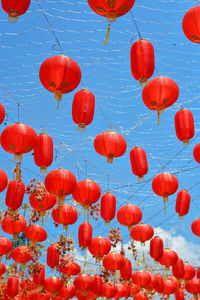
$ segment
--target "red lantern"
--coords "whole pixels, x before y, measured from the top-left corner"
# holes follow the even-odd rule
[[[197,219],[194,221],[193,222],[191,226],[191,231],[192,229],[193,234],[199,237],[200,237],[200,218],[198,219]]]
[[[16,239],[18,234],[18,233],[23,232],[26,226],[26,220],[22,215],[18,215],[17,220],[16,218],[9,215],[5,216],[7,217],[4,217],[1,223],[1,227],[4,232],[8,234],[13,234],[13,239]]]
[[[174,277],[178,279],[182,279],[184,276],[184,267],[183,260],[179,258],[178,258],[177,262],[172,267],[172,272]]]
[[[141,271],[137,271],[133,273],[132,278],[132,282],[138,286],[140,288],[144,288],[149,285],[150,281],[151,281],[151,277],[149,273],[143,270],[139,270]]]
[[[75,201],[76,201],[85,208],[89,210],[89,206],[95,203],[99,200],[101,194],[101,190],[98,184],[94,181],[89,179],[84,179],[86,180],[79,181],[76,186],[75,190],[73,191],[72,195]]]
[[[111,245],[110,241],[107,238],[100,236],[93,238],[91,244],[89,246],[89,251],[96,259],[100,260],[104,257],[103,256],[109,253],[111,249]]]
[[[47,59],[43,62],[40,68],[39,73],[40,80],[43,86],[49,91],[54,93],[55,98],[58,102],[58,107],[64,93],[65,94],[71,92],[76,89],[79,84],[81,80],[81,72],[80,68],[76,62],[72,59],[63,55],[57,55],[59,56],[54,56]]]
[[[184,275],[183,279],[186,281],[193,279],[195,276],[196,272],[195,268],[191,265],[187,263],[185,264],[184,265]]]
[[[36,243],[45,241],[47,238],[47,234],[46,230],[42,228],[42,227],[38,225],[33,224],[31,225],[26,227],[24,231],[25,236],[30,240],[32,241],[32,245],[36,245]]]
[[[106,255],[105,256],[103,260],[103,265],[105,269],[110,271],[113,272],[114,272],[121,269],[123,266],[125,261],[123,256],[119,253],[117,253],[113,251]]]
[[[2,104],[1,102],[0,104],[0,124],[2,124],[5,118],[5,110],[3,105]]]
[[[114,157],[119,157],[123,155],[126,152],[127,144],[124,138],[119,134],[113,131],[107,131],[97,135],[94,141],[94,147],[97,153],[103,156],[107,157],[107,162],[112,163]]]
[[[28,9],[30,5],[31,0],[16,0],[18,1],[12,0],[1,0],[3,10],[8,14],[8,21],[14,23],[18,21],[18,16],[25,14]]]
[[[87,89],[83,88],[74,95],[74,97],[72,107],[72,114],[73,120],[78,126],[78,130],[85,130],[85,127],[91,123],[93,119],[95,107],[95,98],[94,94]]]
[[[140,87],[143,83],[147,83],[148,79],[153,75],[155,66],[154,51],[153,45],[148,41],[145,39],[140,39],[133,44],[131,48],[130,56],[130,60],[132,76],[137,80],[139,80]]]
[[[20,123],[16,123],[5,128],[1,134],[1,145],[4,150],[9,153],[11,153],[15,155],[15,160],[22,160],[22,154],[28,153],[29,152],[33,149],[35,142],[36,136],[37,136],[34,130],[29,126]]]
[[[200,43],[200,39],[199,26],[200,26],[199,22],[200,10],[200,5],[196,6],[187,11],[187,12],[184,17],[182,23],[182,28],[185,35],[189,40],[195,43]]]
[[[43,285],[45,278],[45,266],[40,263],[37,263],[34,269],[32,274],[33,278],[33,283],[40,286]]]
[[[13,277],[8,278],[7,287],[7,295],[12,298],[13,298],[18,294],[19,288],[19,282],[18,278],[13,276]]]
[[[157,111],[158,117],[158,125],[159,123],[159,117],[161,112],[164,112],[164,109],[174,104],[178,98],[179,94],[179,89],[175,81],[174,82],[171,78],[159,76],[149,81],[147,85],[144,88],[142,94],[143,101],[144,103],[150,110]]]
[[[157,261],[162,257],[163,253],[163,240],[159,237],[157,236],[152,239],[151,238],[150,245],[150,256]]]
[[[47,173],[47,167],[48,167],[52,164],[53,160],[53,141],[51,137],[44,133],[41,133],[40,135],[36,137],[35,141],[34,150],[34,161],[37,166],[40,167],[40,172],[43,173]]]
[[[62,298],[66,299],[70,299],[74,297],[75,297],[76,293],[76,290],[74,285],[72,284],[65,286],[63,285],[61,289],[59,290],[59,294]]]
[[[147,241],[149,240],[153,237],[154,233],[154,230],[150,225],[141,223],[142,224],[137,225],[134,227],[132,229],[130,234],[133,239],[137,241],[140,241],[142,245],[144,245],[146,240]]]
[[[59,252],[56,244],[51,244],[47,249],[47,265],[51,268],[53,268],[57,266],[58,264],[59,266]]]
[[[1,169],[0,170],[0,192],[3,192],[7,186],[8,184],[8,178],[5,172]]]
[[[25,192],[25,186],[23,182],[18,180],[12,180],[8,185],[5,201],[6,204],[9,209],[11,209],[15,210],[19,208],[22,204]]]
[[[6,268],[4,264],[1,262],[0,263],[0,277],[6,272]]]
[[[54,294],[60,290],[62,286],[62,280],[59,278],[54,276],[46,279],[45,278],[44,285],[44,289],[47,289],[45,290],[51,293]]]
[[[158,293],[162,293],[164,289],[164,280],[162,275],[158,274],[156,275],[157,279],[157,284],[155,288],[155,291]]]
[[[106,299],[108,299],[113,298],[116,294],[117,292],[116,288],[114,284],[110,282],[106,282],[102,284],[102,288],[101,297],[106,297]]]
[[[185,300],[185,295],[186,295],[184,291],[184,289],[179,289],[175,294],[175,299],[178,300]]]
[[[77,290],[80,290],[84,292],[91,291],[93,287],[94,283],[94,279],[89,275],[81,275],[77,276],[74,280],[74,285]]]
[[[132,264],[130,260],[126,258],[125,258],[123,267],[120,270],[120,274],[122,279],[125,280],[129,280],[131,278],[132,274]]]
[[[120,283],[117,283],[115,286],[117,292],[116,293],[114,297],[116,299],[124,298],[126,296],[127,292],[127,288],[124,284]]]
[[[160,264],[165,266],[167,268],[171,266],[175,265],[178,259],[178,257],[175,251],[171,250],[167,248],[163,251],[163,254],[160,260],[159,261]]]
[[[166,213],[166,201],[168,201],[168,196],[172,195],[172,194],[176,193],[177,190],[179,185],[177,178],[172,174],[170,174],[166,172],[159,174],[153,179],[152,183],[152,187],[153,191],[156,195],[164,197],[163,198],[165,211]]]
[[[31,260],[32,256],[30,248],[25,246],[19,246],[21,247],[17,247],[12,251],[11,256],[13,260],[17,263],[23,264],[29,262]]]
[[[142,148],[138,147],[135,147],[131,150],[130,155],[130,159],[132,171],[134,175],[138,176],[138,181],[144,181],[144,175],[146,175],[148,171],[148,164],[147,160],[146,153]]]
[[[142,217],[142,212],[139,207],[136,206],[132,204],[127,204],[119,208],[119,209],[117,213],[117,219],[120,224],[124,226],[127,226],[130,231],[132,227],[133,226],[137,224],[141,221]]]
[[[0,236],[0,256],[4,255],[11,251],[12,247],[12,244],[10,240],[4,237]]]
[[[168,295],[173,294],[177,292],[178,288],[177,280],[173,277],[165,281],[164,285],[164,289],[162,293]]]
[[[148,300],[149,298],[145,293],[139,292],[140,293],[135,294],[133,299],[136,300]]]
[[[91,244],[92,240],[92,225],[87,222],[88,221],[84,222],[79,225],[78,234],[79,248],[80,246],[82,250],[84,250]]]
[[[191,140],[194,136],[195,130],[194,125],[194,121],[192,112],[187,109],[180,109],[175,115],[175,125],[176,135],[179,140],[183,142],[184,146],[185,144],[189,144],[190,138]]]
[[[154,290],[157,285],[158,279],[158,277],[156,275],[149,273],[151,277],[151,281],[150,282],[146,287],[146,289],[150,291]]]
[[[198,295],[200,292],[200,279],[194,278],[193,279],[188,281],[185,285],[185,288],[187,292],[192,294],[194,295],[194,299],[198,299]]]
[[[100,297],[102,292],[102,277],[99,275],[94,275],[94,283],[93,292],[94,292],[96,296]]]
[[[200,279],[200,266],[197,270],[197,278]]]
[[[105,220],[105,224],[110,224],[110,221],[114,219],[116,210],[116,197],[110,192],[109,192],[105,194],[101,197],[101,202],[100,211],[101,217]]]
[[[57,196],[58,196],[58,204],[61,204],[64,200],[65,196],[69,195],[73,192],[76,187],[76,179],[73,173],[65,169],[61,168],[54,170],[47,174],[46,178],[45,179],[45,187],[49,193],[53,194]]]
[[[45,190],[45,196],[43,197],[42,198],[40,194],[37,198],[34,194],[35,193],[31,193],[29,197],[29,202],[32,208],[39,211],[40,213],[40,215],[45,215],[45,211],[48,210],[49,210],[55,206],[56,202],[56,196],[52,194],[51,194]]]
[[[193,155],[194,159],[198,162],[196,163],[200,163],[200,143],[198,143],[193,150]]]
[[[130,288],[130,296],[133,297],[134,297],[134,295],[138,293],[140,290],[138,286],[139,285],[137,285],[132,282],[131,281]]]
[[[23,290],[25,295],[27,294],[32,290],[36,289],[38,287],[34,284],[33,280],[29,278],[24,278],[26,279],[22,279],[20,283],[20,287],[22,291]]]
[[[184,190],[184,189],[180,191],[179,192],[177,195],[176,202],[176,206],[175,208],[177,213],[179,213],[179,218],[182,219],[184,215],[188,214],[190,206],[190,199],[191,199],[190,195],[187,190]]]
[[[74,262],[75,261],[70,261],[63,259],[59,267],[59,271],[64,274],[67,274],[69,276],[75,276],[79,274],[81,270],[81,268],[78,263]]]

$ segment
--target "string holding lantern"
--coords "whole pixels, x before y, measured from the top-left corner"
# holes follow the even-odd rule
[[[188,10],[184,16],[183,20],[182,21],[182,28],[185,35],[189,40],[195,43],[200,43],[200,35],[199,28],[200,24],[199,20],[200,14],[200,6],[198,5]]]
[[[47,173],[47,167],[48,167],[52,164],[53,160],[53,142],[52,138],[45,133],[41,133],[40,135],[36,137],[34,147],[34,161],[37,166],[40,167],[40,172],[43,173]]]
[[[97,14],[101,16],[106,17],[108,22],[110,23],[115,22],[117,18],[124,15],[128,12],[130,11],[134,4],[135,0],[105,0],[88,0],[88,3],[91,9]],[[108,24],[108,28],[104,45],[107,45],[108,40],[110,31],[110,24]]]
[[[8,21],[12,23],[16,23],[18,20],[18,16],[25,14],[29,7],[31,2],[31,0],[16,0],[18,1],[12,0],[1,0],[2,7],[4,11],[8,14]]]
[[[189,144],[190,139],[192,139],[193,138],[195,133],[194,120],[193,115],[191,111],[187,109],[180,109],[175,115],[175,129],[177,138],[181,141],[182,141],[184,146]]]

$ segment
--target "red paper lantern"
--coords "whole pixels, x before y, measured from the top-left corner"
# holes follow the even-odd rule
[[[59,206],[55,207],[52,211],[52,217],[55,222],[59,224],[63,224],[63,226],[67,234],[68,225],[70,225],[75,224],[78,218],[78,214],[75,208],[75,207],[72,206],[68,204],[64,203]]]
[[[114,298],[117,292],[116,288],[114,284],[110,282],[106,282],[102,284],[102,288],[101,297],[106,297],[106,299],[109,299]]]
[[[178,258],[177,262],[172,267],[172,272],[174,277],[178,279],[182,279],[184,276],[184,267],[183,260],[179,258]]]
[[[1,262],[0,263],[0,277],[6,272],[6,268],[4,264]]]
[[[114,272],[121,269],[123,266],[125,261],[123,256],[119,253],[117,253],[113,251],[106,255],[105,256],[103,259],[103,265],[105,269],[110,271],[113,272]]]
[[[60,290],[62,286],[62,280],[58,277],[52,276],[54,277],[47,278],[45,279],[44,284],[44,289],[47,289],[45,290],[51,293],[54,294]]]
[[[0,236],[0,256],[4,255],[11,251],[12,247],[12,244],[10,240],[4,237]]]
[[[51,244],[47,249],[47,265],[51,268],[53,268],[57,266],[58,264],[59,266],[59,252],[56,244]]]
[[[1,102],[0,104],[0,124],[2,124],[5,118],[5,110],[3,105],[2,104]]]
[[[53,141],[51,137],[44,133],[41,133],[40,135],[36,137],[35,141],[34,150],[34,161],[37,166],[40,167],[40,172],[43,173],[47,173],[47,167],[48,167],[52,164],[53,160]]]
[[[54,56],[47,59],[43,62],[40,68],[39,73],[39,77],[42,84],[49,91],[54,93],[55,98],[58,102],[58,107],[64,93],[65,94],[71,92],[76,89],[79,84],[81,80],[81,72],[80,68],[76,62],[72,59],[63,55],[57,55],[59,56]]]
[[[100,260],[104,257],[103,256],[109,253],[111,249],[111,245],[110,241],[106,238],[101,236],[96,236],[98,237],[93,238],[90,245],[89,246],[89,251],[96,259]]]
[[[151,281],[151,277],[149,273],[143,270],[139,270],[141,271],[137,271],[133,273],[132,278],[132,282],[136,284],[139,288],[144,288],[149,285],[150,281]]]
[[[175,81],[174,82],[171,78],[160,76],[149,81],[147,85],[144,88],[142,94],[143,101],[144,103],[150,110],[157,111],[158,117],[158,125],[159,123],[159,117],[161,112],[164,112],[164,109],[174,104],[178,98],[179,94],[179,89]]]
[[[198,295],[200,292],[200,279],[196,278],[192,278],[194,279],[188,281],[185,285],[185,288],[187,292],[192,294],[194,295],[194,299],[198,299]]]
[[[8,184],[8,178],[5,172],[1,169],[0,170],[0,193],[4,191]]]
[[[15,123],[17,124],[10,125],[5,128],[1,134],[1,145],[4,150],[9,153],[11,153],[15,155],[15,160],[22,160],[22,154],[28,153],[29,152],[33,149],[35,142],[36,136],[37,136],[34,130],[29,126],[19,123]]]
[[[130,155],[130,160],[132,171],[134,175],[138,176],[138,181],[144,181],[144,175],[146,175],[148,171],[148,164],[145,150],[139,147],[135,147],[131,150]]]
[[[115,286],[117,292],[116,293],[114,297],[116,299],[124,298],[126,296],[127,292],[127,288],[124,284],[120,283],[117,283]]]
[[[97,135],[94,141],[94,147],[97,153],[103,156],[107,157],[107,162],[112,163],[114,157],[119,157],[123,155],[126,152],[127,144],[124,138],[119,134],[113,131],[107,131]]]
[[[38,225],[33,224],[31,225],[26,227],[24,231],[25,236],[30,240],[32,241],[32,245],[36,245],[36,243],[45,241],[47,238],[47,234],[46,230],[42,228],[42,227]]]
[[[191,199],[190,195],[188,191],[183,189],[184,190],[179,191],[177,195],[176,202],[176,208],[175,206],[176,211],[179,215],[179,218],[182,219],[184,215],[188,214],[190,206],[190,199]]]
[[[59,290],[59,294],[62,298],[66,299],[70,299],[74,297],[75,297],[76,293],[76,290],[74,285],[72,284],[65,286],[63,285],[61,289]]]
[[[31,207],[40,212],[40,215],[45,215],[45,211],[48,210],[49,210],[54,207],[56,203],[56,199],[57,199],[55,195],[51,194],[47,191],[45,189],[45,195],[43,198],[40,194],[37,198],[34,194],[35,193],[31,193],[29,197],[29,202],[31,206]]]
[[[61,204],[64,200],[65,196],[69,195],[75,190],[76,186],[76,179],[73,173],[65,169],[61,168],[59,168],[48,173],[45,179],[45,187],[49,193],[53,194],[57,196],[58,196],[58,204]]]
[[[150,225],[141,223],[142,224],[137,225],[134,227],[132,229],[130,234],[133,239],[137,241],[140,241],[142,245],[144,245],[146,240],[147,241],[150,240],[153,236],[154,235],[154,231],[152,227]]]
[[[127,204],[119,208],[119,209],[117,213],[117,219],[120,224],[124,226],[127,226],[130,231],[132,227],[133,226],[137,224],[141,221],[142,217],[142,212],[139,207],[136,206],[132,204]]]
[[[37,264],[34,269],[32,274],[33,278],[33,283],[37,285],[38,286],[39,286],[43,285],[45,278],[45,266],[40,263],[37,263]]]
[[[131,281],[130,288],[130,293],[131,297],[135,297],[133,296],[138,293],[140,290],[138,286],[139,285],[137,285],[132,282]]]
[[[167,268],[171,266],[175,265],[178,259],[178,257],[175,251],[171,250],[167,248],[163,251],[163,254],[160,260],[159,261],[160,264],[165,266]]]
[[[149,298],[145,293],[141,292],[140,292],[136,294],[135,294],[133,299],[136,300],[148,300]]]
[[[86,209],[89,209],[89,206],[95,203],[99,200],[101,194],[101,190],[98,184],[94,181],[89,179],[87,179],[77,182],[76,188],[75,189],[72,194],[73,197],[75,201],[76,201]]]
[[[91,244],[92,240],[92,225],[87,222],[88,221],[84,222],[79,225],[78,234],[79,248],[80,246],[83,251],[85,249]]]
[[[193,150],[193,155],[194,159],[198,162],[196,163],[200,163],[200,143],[198,143]]]
[[[185,144],[189,144],[190,138],[191,140],[194,136],[195,131],[194,124],[194,120],[193,115],[191,111],[187,109],[180,109],[175,115],[175,125],[176,135],[179,140],[183,142],[184,146]]]
[[[94,282],[93,291],[97,297],[101,296],[102,290],[102,284],[103,284],[101,275],[94,275],[93,280],[94,278]]]
[[[17,277],[11,276],[13,277],[8,278],[7,285],[7,295],[12,298],[13,298],[18,294],[19,288],[19,281]]]
[[[7,217],[4,217],[1,223],[1,227],[4,232],[8,234],[12,234],[13,235],[13,239],[16,239],[18,234],[18,233],[23,232],[26,226],[26,220],[22,215],[18,215],[17,220],[16,218],[9,215],[5,216]]]
[[[200,237],[200,218],[198,219],[197,219],[194,221],[193,222],[191,226],[191,231],[192,229],[193,234],[199,237]]]
[[[152,238],[150,242],[150,256],[157,261],[162,257],[163,253],[163,241],[160,237],[156,236],[157,237]]]
[[[175,294],[175,299],[178,300],[185,300],[186,293],[185,295],[184,289],[179,289]]]
[[[101,217],[105,220],[105,224],[110,224],[110,221],[114,219],[116,210],[116,197],[110,192],[106,193],[101,197],[101,202],[100,211]]]
[[[12,180],[8,185],[5,201],[6,204],[9,209],[11,209],[15,210],[19,208],[22,204],[25,192],[25,186],[23,182],[18,180]]]
[[[78,130],[85,130],[85,127],[91,123],[93,119],[95,107],[95,98],[94,94],[87,89],[83,88],[74,95],[74,97],[72,107],[72,116],[73,120],[78,126]]]
[[[153,45],[148,41],[145,39],[140,39],[134,43],[131,48],[130,56],[130,60],[132,76],[137,80],[139,80],[140,86],[144,83],[147,83],[148,79],[153,75],[155,66],[154,51]]]
[[[32,257],[31,250],[29,247],[24,246],[20,246],[18,247],[17,247],[12,251],[11,256],[13,260],[17,263],[23,264],[28,262],[30,261]]]
[[[123,267],[120,270],[120,274],[122,279],[125,280],[129,280],[131,278],[132,274],[132,264],[130,260],[126,258],[125,258]]]
[[[8,21],[14,23],[18,21],[18,16],[25,14],[29,7],[31,2],[31,0],[16,0],[18,1],[12,0],[1,0],[2,7],[4,11],[8,14]]]
[[[187,12],[184,17],[182,23],[182,28],[185,35],[189,40],[195,43],[200,43],[200,35],[199,30],[200,22],[199,24],[200,9],[200,5],[196,6],[187,11]]]
[[[158,277],[156,275],[149,273],[151,277],[151,281],[150,282],[146,287],[146,289],[150,291],[154,290],[157,285],[158,279]]]
[[[164,289],[162,293],[168,295],[173,294],[177,292],[178,288],[177,280],[173,277],[169,279],[164,282]]]
[[[187,263],[185,264],[184,265],[184,275],[183,279],[186,281],[193,279],[195,276],[196,272],[195,268],[191,265]]]
[[[77,290],[80,290],[84,292],[91,291],[93,287],[94,283],[94,279],[89,275],[81,275],[77,276],[74,280],[74,285]]]
[[[59,271],[64,274],[67,274],[69,276],[75,276],[79,274],[81,270],[81,268],[78,263],[77,263],[74,261],[70,261],[63,259],[59,267]]]
[[[164,289],[164,280],[162,275],[158,274],[156,275],[157,279],[157,284],[155,288],[155,291],[158,293],[162,293]]]

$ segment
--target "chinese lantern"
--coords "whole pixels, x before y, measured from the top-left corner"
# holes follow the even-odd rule
[[[132,282],[131,281],[130,288],[130,296],[133,297],[134,297],[134,295],[138,293],[140,290],[138,286],[139,285],[137,285]]]
[[[163,253],[163,241],[160,237],[156,236],[157,237],[152,238],[150,242],[150,256],[157,261],[162,257]]]
[[[171,250],[167,248],[163,251],[163,254],[160,260],[159,259],[159,263],[167,268],[171,266],[175,265],[178,259],[178,257],[175,251]]]
[[[156,284],[157,286],[158,279],[156,275],[149,273],[151,277],[151,281],[150,282],[146,287],[147,290],[152,291],[154,288],[155,290]]]
[[[6,272],[6,268],[4,264],[1,262],[0,263],[0,279],[2,275]]]
[[[119,157],[123,155],[126,152],[127,144],[124,138],[119,134],[113,131],[107,131],[97,135],[94,141],[94,147],[96,152],[101,155],[107,157],[107,162],[112,163],[114,157]]]
[[[26,293],[30,292],[32,290],[36,289],[37,287],[34,283],[32,279],[30,278],[24,278],[26,279],[22,279],[20,283],[20,286],[21,290],[22,290]]]
[[[45,215],[45,211],[48,210],[49,210],[54,207],[56,203],[56,199],[57,199],[55,195],[51,194],[45,189],[45,196],[38,195],[38,197],[32,193],[30,194],[29,198],[29,202],[31,206],[31,207],[40,212],[40,215]]]
[[[114,284],[110,282],[106,282],[102,284],[102,288],[101,297],[106,297],[106,299],[109,299],[115,297],[115,296],[117,292],[116,288]]]
[[[44,289],[49,292],[53,294],[54,294],[60,290],[62,286],[62,280],[58,277],[52,276],[54,277],[47,278],[45,279],[44,284]]]
[[[111,249],[111,245],[110,241],[106,238],[101,236],[96,236],[98,237],[93,238],[90,245],[89,246],[89,251],[96,259],[101,260],[105,255],[109,253]]]
[[[105,220],[105,224],[110,224],[110,221],[114,219],[116,210],[116,197],[110,192],[106,193],[101,197],[101,202],[100,211],[101,217]]]
[[[40,135],[36,137],[35,141],[34,150],[34,161],[37,166],[40,167],[40,172],[43,173],[47,173],[47,167],[48,167],[52,164],[53,160],[53,141],[51,137],[44,133],[41,133]]]
[[[135,147],[131,150],[130,155],[130,160],[132,171],[134,175],[138,176],[138,181],[144,181],[144,175],[146,175],[148,171],[148,164],[145,150],[139,147]]]
[[[200,8],[199,4],[198,6],[196,6],[187,11],[187,12],[184,17],[182,23],[182,28],[185,35],[189,40],[195,43],[200,43],[199,22]]]
[[[119,299],[125,297],[127,293],[127,288],[124,284],[120,283],[117,283],[115,286],[117,292],[116,293],[114,297],[115,299]]]
[[[185,300],[185,295],[186,295],[184,291],[184,289],[179,289],[175,294],[175,299],[178,300]]]
[[[13,277],[8,278],[7,285],[7,295],[12,298],[16,296],[18,294],[19,288],[19,281],[17,277],[11,276]]]
[[[200,218],[198,219],[197,219],[194,221],[193,222],[191,226],[191,231],[192,229],[193,234],[199,237],[200,237]]]
[[[175,81],[170,78],[161,76],[159,76],[149,81],[147,85],[144,88],[142,94],[143,101],[144,103],[150,110],[157,111],[158,117],[158,126],[159,124],[159,117],[161,112],[164,112],[164,109],[174,104],[178,98],[179,94],[179,89]]]
[[[2,104],[1,102],[0,104],[0,124],[2,124],[5,118],[5,110],[3,105]]]
[[[137,224],[141,221],[142,217],[142,212],[139,207],[136,206],[132,204],[127,204],[119,208],[119,209],[117,213],[117,219],[120,224],[124,226],[127,226],[130,231],[132,227],[133,226]]]
[[[79,225],[78,234],[79,248],[80,246],[82,250],[84,250],[91,244],[92,240],[92,225],[87,222],[88,221],[84,222]]]
[[[176,193],[177,190],[179,185],[177,178],[172,174],[166,172],[158,174],[153,180],[152,183],[152,188],[154,193],[159,196],[162,196],[163,198],[164,205],[165,211],[166,213],[166,203],[168,200],[168,196],[172,195],[172,194]]]
[[[23,264],[28,262],[30,261],[32,257],[31,250],[29,247],[24,246],[20,246],[18,247],[17,247],[12,251],[11,256],[13,260],[17,263]]]
[[[195,268],[191,265],[187,263],[185,264],[184,265],[184,275],[183,279],[186,281],[193,279],[195,276],[196,272]]]
[[[139,270],[141,271],[137,271],[133,273],[132,278],[132,282],[138,286],[140,288],[145,288],[150,283],[151,279],[151,277],[149,273],[143,270]]]
[[[84,275],[80,275],[75,278],[73,283],[76,289],[79,290],[83,291],[84,292],[91,291],[93,287],[94,283],[94,279],[90,275],[86,275],[82,274]]]
[[[172,277],[173,278],[170,278],[164,282],[164,289],[162,293],[167,295],[174,294],[175,294],[178,289],[178,286],[176,278]]]
[[[134,43],[131,48],[130,56],[130,60],[132,76],[137,80],[139,80],[139,83],[141,87],[143,83],[147,83],[148,79],[153,75],[155,66],[154,51],[153,45],[148,41],[145,39],[140,39]]]
[[[61,297],[65,299],[70,299],[74,297],[75,297],[76,293],[76,290],[74,285],[72,284],[70,284],[65,286],[63,285],[62,287],[58,292]]]
[[[95,107],[95,98],[94,94],[87,89],[83,88],[74,95],[74,97],[72,105],[72,116],[74,123],[78,124],[78,131],[85,130],[85,127],[91,123],[93,119]]]
[[[194,158],[197,162],[198,163],[200,164],[200,143],[199,143],[194,147],[193,152],[193,156]]]
[[[146,294],[142,292],[137,292],[139,293],[135,294],[133,299],[136,300],[148,300],[149,298]]]
[[[1,222],[1,227],[4,232],[8,234],[12,234],[13,235],[13,239],[16,239],[18,234],[18,233],[23,232],[26,226],[26,220],[23,216],[19,214],[17,218],[14,217],[9,215],[5,216]]]
[[[0,236],[0,256],[4,255],[11,251],[12,247],[13,247],[11,241],[8,239],[4,237]]]
[[[47,265],[51,268],[53,268],[57,266],[58,264],[59,266],[59,252],[56,244],[51,244],[47,249]]]
[[[129,280],[131,278],[132,274],[132,264],[130,260],[126,258],[125,258],[123,267],[120,270],[120,274],[122,279],[125,280]]]
[[[194,126],[194,122],[193,115],[191,111],[187,109],[180,109],[175,115],[175,125],[176,135],[179,140],[183,142],[184,146],[185,144],[189,144],[190,138],[191,140],[194,136],[195,130]]]
[[[178,258],[177,262],[172,267],[172,272],[174,277],[178,279],[182,279],[184,276],[184,267],[183,260],[179,258]]]
[[[72,193],[76,187],[76,179],[73,173],[68,170],[61,168],[59,168],[48,173],[45,179],[45,187],[49,193],[53,194],[57,196],[58,196],[58,204],[61,204],[64,200],[65,196],[66,196]]]
[[[102,280],[102,276],[97,274],[96,276],[95,274],[93,278],[94,280],[93,293],[94,291],[95,295],[99,297],[100,295],[101,297],[102,289],[102,285],[103,281]]]
[[[18,180],[12,180],[8,185],[5,201],[6,204],[9,209],[15,210],[19,208],[22,204],[25,192],[25,186],[23,182]]]
[[[190,199],[191,199],[190,195],[188,191],[183,189],[184,190],[179,191],[177,195],[176,202],[176,208],[175,206],[176,211],[179,215],[179,218],[182,219],[184,215],[188,214],[190,205]]]
[[[153,236],[154,235],[154,231],[153,229],[150,225],[141,223],[142,224],[137,225],[134,227],[132,229],[130,233],[131,236],[134,240],[139,241],[140,241],[142,245],[144,245],[146,240],[147,241],[150,240]]]
[[[155,287],[155,291],[158,293],[162,293],[164,289],[164,280],[162,275],[158,274],[156,275],[157,279],[157,285]]]
[[[1,0],[2,7],[4,11],[8,14],[8,21],[14,23],[16,23],[18,20],[18,16],[25,14],[29,7],[31,2],[31,0],[16,0],[18,1],[12,0]]]
[[[4,191],[8,184],[8,178],[5,172],[1,169],[0,170],[0,193]]]
[[[101,16],[106,17],[108,22],[111,23],[116,21],[117,18],[124,15],[129,11],[130,11],[134,4],[135,0],[120,0],[116,1],[110,0],[107,1],[103,0],[88,0],[88,3],[91,9],[97,14]],[[106,33],[105,45],[107,45],[110,29],[110,24],[108,26],[107,35]]]
[[[114,273],[116,272],[114,271],[120,270],[123,266],[125,261],[123,256],[119,253],[113,251],[103,257],[103,265],[105,269]]]
[[[74,261],[68,261],[68,260],[66,261],[63,259],[59,266],[59,270],[60,272],[69,276],[75,276],[79,274],[81,270],[81,268],[78,263],[77,263]]]
[[[27,226],[24,231],[24,233],[27,238],[32,241],[31,245],[35,245],[39,242],[42,242],[46,240],[47,238],[47,234],[46,230],[41,227],[41,226],[34,224]]]
[[[24,154],[30,152],[33,148],[35,143],[36,135],[35,131],[29,126],[19,123],[15,123],[17,124],[10,125],[5,128],[1,134],[1,145],[2,147],[6,152],[14,154],[14,159],[17,160],[22,160],[22,154]]]
[[[71,92],[76,89],[79,84],[81,80],[81,72],[80,68],[76,62],[72,59],[63,55],[57,55],[59,56],[54,56],[47,59],[43,62],[40,68],[39,73],[39,77],[42,84],[47,90],[54,93],[55,98],[58,102],[57,109],[62,98],[62,95]]]
[[[187,292],[192,294],[194,295],[194,299],[198,299],[198,295],[200,292],[200,279],[196,278],[194,278],[190,280],[185,284],[185,288]]]
[[[32,277],[33,275],[33,283],[37,285],[38,286],[39,286],[43,285],[45,278],[45,266],[40,263],[39,264],[38,262],[33,270]]]
[[[98,184],[94,181],[89,179],[87,179],[77,182],[76,188],[75,189],[72,194],[74,200],[84,207],[85,209],[89,209],[89,206],[95,203],[99,200],[101,194],[101,190]]]
[[[197,278],[200,279],[200,266],[197,270]]]

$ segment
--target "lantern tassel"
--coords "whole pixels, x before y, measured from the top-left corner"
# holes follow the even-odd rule
[[[55,91],[54,98],[58,101],[57,108],[58,109],[60,102],[62,98],[63,92],[61,89],[58,89]]]
[[[158,109],[157,113],[158,117],[158,127],[160,124],[160,111]]]
[[[45,166],[41,166],[40,169],[40,173],[45,174],[47,174],[47,167]]]
[[[144,182],[144,176],[138,176],[138,183]]]
[[[77,130],[79,131],[77,132],[85,132],[86,125],[84,123],[80,123],[78,126]]]
[[[107,157],[107,163],[111,163],[112,165],[113,161],[113,154],[109,154]]]
[[[106,37],[104,45],[105,47],[107,45],[110,32],[110,24],[108,24],[108,29],[107,30]]]

